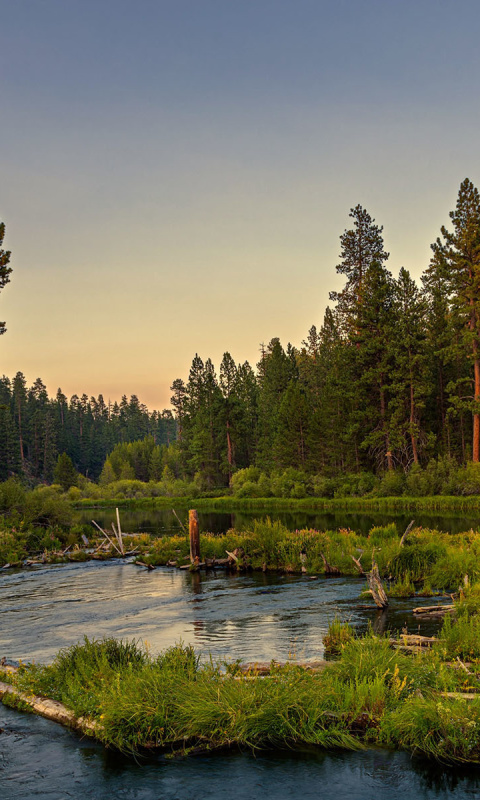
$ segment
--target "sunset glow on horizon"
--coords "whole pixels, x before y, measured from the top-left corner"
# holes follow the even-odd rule
[[[299,347],[312,325],[321,326],[330,291],[342,287],[334,268],[339,260],[339,236],[350,224],[349,209],[360,202],[383,228],[392,273],[405,266],[417,280],[429,262],[431,245],[455,204],[458,187],[465,176],[480,185],[478,84],[480,64],[477,36],[480,8],[473,0],[450,3],[421,0],[400,3],[260,0],[232,3],[221,0],[141,0],[80,0],[0,1],[2,32],[0,67],[2,110],[0,161],[0,220],[6,224],[5,248],[11,250],[12,281],[0,294],[0,315],[8,330],[0,339],[1,373],[10,377],[22,370],[29,385],[40,376],[52,396],[60,386],[65,394],[103,395],[106,401],[134,394],[151,409],[169,407],[171,381],[187,377],[193,355],[212,359],[217,369],[225,350],[238,362],[258,363],[260,344],[276,336]]]

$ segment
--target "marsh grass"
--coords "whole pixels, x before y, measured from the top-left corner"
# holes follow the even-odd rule
[[[136,642],[87,640],[59,653],[51,666],[25,666],[14,678],[17,687],[25,691],[55,697],[78,714],[87,714],[102,723],[99,735],[104,743],[126,752],[148,747],[174,748],[239,746],[254,749],[276,746],[314,745],[318,747],[356,749],[372,744],[386,744],[421,752],[445,761],[480,760],[480,738],[476,723],[480,701],[473,701],[474,708],[465,701],[441,697],[440,692],[465,688],[466,674],[444,663],[439,652],[424,653],[411,657],[390,648],[388,640],[372,634],[355,638],[343,627],[340,657],[319,673],[308,671],[293,663],[273,668],[268,678],[239,675],[235,663],[229,666],[209,660],[201,662],[192,648],[178,644],[155,657]]]
[[[470,583],[480,579],[480,533],[448,534],[433,530],[417,528],[410,533],[406,544],[400,547],[400,538],[394,525],[373,528],[367,537],[344,527],[333,531],[320,531],[312,529],[290,531],[279,521],[267,519],[255,521],[250,529],[240,530],[231,529],[224,535],[201,534],[201,552],[203,558],[225,558],[227,552],[241,547],[246,555],[246,563],[249,568],[299,573],[304,566],[308,574],[322,574],[326,571],[322,555],[332,567],[336,567],[343,576],[359,576],[354,559],[359,560],[366,572],[370,569],[373,555],[382,576],[393,582],[390,590],[391,596],[406,597],[415,594],[415,585],[424,584],[424,593],[436,594],[439,590],[454,592],[464,584],[466,574]],[[188,559],[189,545],[186,535],[154,538],[140,545],[150,553],[141,560],[157,565]]]
[[[337,616],[329,625],[327,633],[323,638],[323,642],[326,655],[336,655],[340,654],[346,643],[351,641],[355,634],[352,626],[347,622],[342,622]]]
[[[399,580],[394,583],[389,585],[387,592],[388,596],[402,598],[411,597],[415,595],[415,586],[410,577],[410,573],[407,571],[401,580]]]

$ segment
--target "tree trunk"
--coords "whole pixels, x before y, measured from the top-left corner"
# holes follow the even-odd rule
[[[231,480],[233,468],[233,447],[231,439],[230,430],[230,423],[228,418],[226,423],[227,443],[227,456],[229,468],[228,472],[229,484]]]
[[[418,454],[417,443],[416,438],[414,434],[415,414],[414,391],[412,378],[411,376],[410,387],[410,416],[411,436],[411,440],[414,463],[418,465]]]
[[[478,347],[476,341],[473,346],[474,360],[474,394],[475,410],[473,416],[473,436],[472,459],[475,463],[480,461],[480,415],[477,410],[480,399],[480,360],[478,357]]]
[[[389,436],[386,427],[386,413],[385,394],[383,384],[383,376],[381,377],[380,392],[380,409],[381,413],[382,427],[385,433],[385,456],[387,464],[388,471],[393,471],[393,461],[392,454],[390,448]]]
[[[189,510],[189,530],[190,552],[190,560],[192,564],[200,562],[200,543],[199,522],[197,510]]]

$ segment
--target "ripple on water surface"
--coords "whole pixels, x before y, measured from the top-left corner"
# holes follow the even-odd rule
[[[363,580],[342,578],[311,580],[300,577],[281,577],[255,573],[244,576],[187,574],[174,570],[144,571],[130,564],[111,562],[51,566],[0,575],[0,655],[49,662],[60,647],[68,646],[82,638],[109,635],[146,639],[156,651],[182,640],[206,654],[233,659],[255,660],[297,658],[317,658],[323,654],[322,639],[330,621],[337,615],[364,629],[370,619],[378,627],[414,626],[410,601],[395,601],[387,617],[356,608]],[[83,798],[125,798],[143,800],[225,800],[261,797],[290,798],[330,798],[335,795],[356,800],[400,800],[442,798],[462,800],[480,795],[480,784],[475,772],[462,775],[410,760],[407,754],[378,751],[337,754],[270,754],[255,758],[245,755],[195,758],[173,762],[160,757],[140,764],[112,753],[45,720],[0,707],[0,800]]]

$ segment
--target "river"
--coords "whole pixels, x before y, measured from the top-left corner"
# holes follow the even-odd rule
[[[111,635],[144,639],[155,652],[181,640],[192,644],[206,657],[252,660],[322,657],[322,636],[336,614],[363,631],[370,621],[377,630],[405,628],[412,632],[419,630],[411,614],[412,600],[394,600],[388,615],[358,608],[358,597],[364,581],[353,578],[282,577],[257,573],[241,576],[220,574],[192,575],[170,569],[158,569],[150,573],[121,560],[41,567],[0,573],[0,655],[48,663],[57,650],[84,637]],[[453,798],[463,800],[480,794],[480,779],[477,770],[450,770],[398,753],[376,750],[357,753],[284,752],[206,756],[171,761],[163,756],[137,761],[109,751],[50,722],[0,706],[0,799],[5,800],[81,798],[138,798],[142,800],[178,800],[248,798],[329,798],[336,795],[360,800]],[[434,629],[421,627],[424,634]]]

